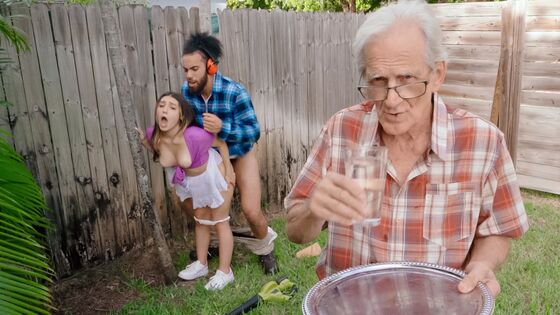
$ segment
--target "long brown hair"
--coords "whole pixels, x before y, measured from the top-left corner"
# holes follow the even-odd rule
[[[179,115],[179,128],[178,132],[184,131],[183,130],[194,123],[194,112],[192,108],[189,103],[185,100],[181,94],[169,91],[164,93],[158,98],[154,112],[154,128],[153,135],[151,140],[151,144],[153,149],[153,160],[157,162],[160,154],[159,149],[162,133],[159,127],[157,120],[157,105],[165,96],[170,96],[176,100],[179,104],[180,111]]]

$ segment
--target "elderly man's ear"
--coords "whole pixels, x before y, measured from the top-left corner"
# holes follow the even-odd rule
[[[432,77],[431,83],[432,81],[433,91],[435,92],[439,91],[439,90],[445,79],[447,69],[447,65],[445,61],[437,61],[436,64],[434,71],[432,73],[433,79]]]

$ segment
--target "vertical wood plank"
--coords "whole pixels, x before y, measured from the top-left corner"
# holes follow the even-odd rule
[[[171,7],[166,7],[164,10],[165,23],[168,69],[170,85],[171,90],[180,92],[184,77],[182,63],[182,44],[183,38],[181,17],[178,14],[177,10]],[[183,228],[183,214],[177,199],[174,201],[175,206],[169,209],[169,224],[172,235],[181,236],[184,234]],[[175,193],[171,189],[169,197],[175,199]]]
[[[143,86],[142,71],[146,71],[147,66],[139,67],[139,65],[145,65],[141,61],[139,56],[141,53],[137,41],[136,28],[134,18],[133,6],[120,6],[118,12],[121,36],[121,40],[123,44],[122,49],[122,53],[127,74],[130,85],[132,100],[135,107],[136,120],[137,124],[143,126],[146,120],[144,106],[145,108],[143,95],[146,90]],[[154,201],[153,205],[158,212],[160,218],[165,218],[166,213],[162,213],[161,201],[158,200],[159,197],[155,191],[153,193]],[[129,224],[129,232],[136,234],[136,232],[139,227],[136,221],[135,224]],[[144,160],[149,161],[148,151],[143,149]],[[147,172],[150,173],[151,169],[150,163],[147,163]],[[131,173],[135,175],[135,170],[131,166]],[[125,142],[129,143],[127,137]]]
[[[12,129],[10,125],[10,119],[8,107],[7,103],[0,105],[0,129],[4,131],[9,133],[10,135],[0,134],[0,138],[2,138],[6,141],[13,147],[14,145],[13,133]],[[4,80],[0,74],[0,83],[2,84],[0,90],[0,101],[5,102],[6,100],[5,91],[4,93],[5,85]],[[0,46],[4,49],[6,49],[7,41],[1,41]],[[4,53],[3,56],[7,56]]]
[[[80,231],[79,222],[75,216],[78,211],[77,188],[74,181],[74,173],[65,111],[63,100],[54,44],[48,8],[46,4],[37,4],[31,7],[31,14],[33,21],[33,29],[35,36],[35,41],[45,96],[46,106],[55,158],[57,162],[58,185],[61,192],[62,205],[59,209],[63,226],[59,226],[62,239],[66,241],[61,244],[68,266],[68,270],[75,270],[81,266],[80,257],[77,250],[77,242]]]
[[[295,95],[293,107],[294,111],[293,116],[294,122],[292,125],[294,130],[293,145],[292,149],[293,155],[290,162],[290,183],[287,189],[288,193],[297,178],[307,157],[308,135],[308,117],[306,108],[307,104],[307,98],[309,65],[313,57],[309,55],[307,33],[307,20],[310,13],[296,14],[296,22],[294,25],[296,31],[295,40],[295,58],[294,62],[295,72]]]
[[[164,10],[167,54],[170,88],[173,91],[178,91],[181,87],[183,75],[182,74],[183,70],[180,56],[179,39],[178,25],[179,21],[175,9],[171,7],[166,7]]]
[[[160,6],[153,6],[151,12],[151,28],[153,45],[156,49],[153,50],[156,95],[158,96],[170,90],[168,69],[167,62],[167,52],[162,48],[167,46],[166,42],[165,19],[163,11]]]
[[[135,5],[133,9],[136,40],[139,64],[147,66],[139,67],[138,76],[136,81],[139,91],[138,110],[143,112],[143,116],[142,126],[153,126],[154,122],[154,111],[156,99],[154,75],[154,66],[152,60],[152,45],[150,41],[150,31],[147,16],[147,11],[145,7],[141,5]],[[149,152],[147,155],[147,161],[150,167],[151,181],[154,200],[154,206],[157,210],[160,218],[160,222],[166,222],[170,219],[166,201],[164,177],[162,169],[159,163],[154,162]]]
[[[106,174],[108,181],[110,213],[100,213],[104,215],[111,216],[114,220],[112,238],[106,242],[104,254],[106,260],[111,259],[118,253],[126,252],[135,242],[142,243],[142,233],[135,234],[129,230],[130,221],[141,221],[138,217],[139,213],[133,211],[129,213],[127,211],[132,203],[131,199],[137,196],[136,188],[124,185],[124,173],[121,163],[123,158],[119,149],[119,140],[115,109],[112,90],[109,60],[99,6],[86,6],[86,12],[87,28],[89,37],[92,67],[97,101],[103,151],[106,163]],[[114,243],[115,252],[111,252],[112,245],[106,243]]]
[[[2,40],[2,46],[6,51],[7,57],[12,61],[5,65],[2,74],[3,87],[6,101],[9,103],[9,107],[4,109],[8,115],[6,123],[8,128],[7,131],[11,131],[13,136],[13,142],[15,150],[22,156],[27,167],[36,178],[38,173],[32,133],[30,132],[31,127],[25,94],[18,53],[14,46],[8,44]]]
[[[31,51],[19,54],[19,59],[27,104],[31,128],[30,132],[33,136],[34,150],[36,158],[38,174],[37,181],[41,188],[49,211],[46,211],[46,216],[55,226],[60,227],[64,226],[61,216],[61,199],[55,163],[55,158],[45,103],[45,99],[38,60],[37,51],[33,29],[30,10],[27,5],[16,5],[12,7],[12,14],[27,17],[14,20],[14,25],[26,34],[31,47]],[[65,257],[61,247],[63,243],[62,232],[60,228],[48,230],[48,242],[56,273],[61,276],[70,272],[70,267]]]
[[[189,10],[189,29],[193,32],[199,32],[200,30],[200,21],[199,8],[197,7],[191,7]]]
[[[92,175],[90,167],[82,110],[82,103],[77,83],[77,76],[67,7],[61,4],[53,4],[51,10],[53,35],[62,91],[63,102],[65,109],[74,174],[73,179],[76,183],[78,206],[74,214],[77,225],[75,227],[78,231],[77,245],[76,249],[82,265],[86,265],[90,260],[94,259],[94,254],[99,251],[102,245],[98,229],[90,219],[95,216],[96,211],[92,185]]]
[[[267,141],[265,119],[266,112],[270,110],[269,99],[266,95],[268,87],[267,77],[270,72],[268,69],[268,63],[266,63],[266,50],[265,46],[266,40],[266,23],[262,23],[261,18],[265,11],[251,10],[249,13],[248,29],[250,38],[254,39],[248,42],[248,58],[256,65],[261,65],[258,67],[249,67],[249,80],[252,84],[252,93],[251,95],[256,114],[261,128],[261,136],[257,145],[257,156],[259,163],[259,169],[262,197],[265,203],[268,204],[266,181],[267,176],[266,161],[266,151]]]
[[[92,177],[91,183],[94,195],[94,206],[87,219],[94,229],[99,233],[97,242],[98,248],[87,249],[94,252],[89,256],[103,259],[105,251],[115,252],[114,231],[114,217],[110,214],[114,212],[106,201],[109,200],[109,191],[103,146],[99,121],[99,114],[97,106],[97,99],[94,88],[95,84],[93,73],[86,17],[82,6],[73,5],[68,7],[69,22],[72,26],[70,35],[72,40],[71,47],[75,58],[76,76],[84,126],[86,146],[90,164]]]

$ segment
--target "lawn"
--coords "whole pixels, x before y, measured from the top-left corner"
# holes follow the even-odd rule
[[[498,297],[494,314],[557,314],[560,310],[560,261],[558,251],[560,244],[560,197],[528,191],[524,191],[525,203],[531,227],[528,233],[519,240],[514,241],[509,259],[498,275],[503,291]],[[236,245],[233,261],[233,269],[237,280],[220,292],[207,292],[203,287],[207,279],[197,281],[191,286],[172,286],[153,288],[142,280],[132,279],[128,284],[140,293],[141,298],[127,304],[116,314],[226,314],[258,292],[263,284],[277,277],[263,275],[256,257],[248,252],[244,247]],[[317,280],[314,269],[316,258],[297,259],[293,257],[297,251],[305,246],[293,244],[287,240],[284,227],[285,221],[281,218],[272,220],[272,225],[279,235],[276,245],[276,252],[281,270],[280,275],[286,276],[298,285],[299,290],[290,301],[281,303],[263,303],[250,314],[301,314],[301,302],[306,292]],[[188,259],[185,253],[175,261],[178,268],[184,267]],[[211,274],[217,267],[217,260],[212,260],[210,264]],[[324,232],[318,242],[323,246],[325,241]]]

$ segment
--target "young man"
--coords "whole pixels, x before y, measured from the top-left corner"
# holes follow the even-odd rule
[[[259,256],[265,273],[269,274],[277,271],[277,264],[273,253],[274,247],[273,241],[278,236],[268,225],[260,207],[261,199],[261,193],[259,171],[255,145],[260,136],[260,127],[256,117],[250,96],[242,85],[223,75],[218,70],[218,62],[222,55],[222,46],[218,39],[205,33],[195,33],[188,39],[183,48],[183,54],[182,61],[185,74],[185,81],[182,87],[182,94],[195,110],[196,122],[206,130],[217,135],[227,143],[230,155],[236,176],[236,184],[239,190],[242,210],[251,228],[253,237],[237,238],[244,242],[251,251]]]
[[[360,91],[365,99],[363,103],[344,109],[333,116],[324,127],[301,173],[285,202],[288,213],[287,231],[289,239],[300,244],[314,240],[328,221],[328,243],[317,264],[317,274],[321,278],[352,266],[377,262],[398,261],[420,261],[464,269],[466,275],[457,288],[462,292],[470,292],[479,281],[486,283],[495,296],[501,291],[495,273],[508,255],[510,239],[521,236],[529,227],[512,161],[506,147],[503,135],[495,126],[468,112],[448,107],[437,93],[444,80],[446,72],[445,53],[441,44],[440,26],[427,4],[417,1],[392,4],[371,14],[356,33],[354,50],[362,76]],[[363,219],[366,197],[359,184],[344,176],[343,144],[361,142],[365,139],[388,148],[387,176],[379,226],[352,224]]]

